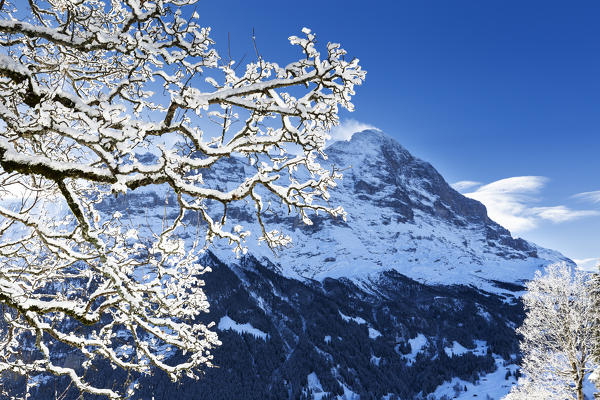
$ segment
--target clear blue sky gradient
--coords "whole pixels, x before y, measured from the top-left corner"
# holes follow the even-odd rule
[[[350,55],[358,57],[368,73],[365,85],[358,88],[355,99],[356,111],[341,116],[374,125],[394,137],[414,154],[432,163],[449,181],[472,180],[484,183],[515,176],[536,175],[548,177],[550,181],[531,203],[535,206],[567,206],[573,209],[600,210],[600,205],[570,198],[574,193],[600,190],[600,2],[506,1],[344,1],[294,2],[266,0],[255,2],[237,1],[203,1],[198,4],[200,22],[213,28],[213,36],[221,53],[226,54],[229,33],[233,58],[239,60],[246,54],[246,60],[255,58],[251,37],[254,27],[258,49],[266,59],[284,64],[299,56],[298,49],[288,44],[287,36],[300,34],[303,26],[311,28],[323,44],[329,41],[340,42]],[[545,246],[556,249],[573,258],[600,257],[600,217],[587,217],[562,223],[541,222],[537,229],[517,234]]]

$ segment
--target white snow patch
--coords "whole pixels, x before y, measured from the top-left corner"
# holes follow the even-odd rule
[[[409,339],[409,343],[411,347],[411,352],[403,357],[408,361],[408,365],[412,365],[415,361],[418,354],[428,345],[428,340],[423,333],[419,333],[415,338]]]
[[[366,324],[367,322],[363,318],[359,317],[351,317],[344,314],[340,311],[338,309],[339,314],[344,321],[347,322],[353,321],[360,325],[361,324]]]
[[[498,400],[504,397],[510,390],[511,386],[515,384],[514,371],[518,369],[518,365],[512,364],[504,366],[505,361],[499,355],[494,355],[497,369],[493,372],[480,377],[479,381],[475,384],[456,378],[445,382],[436,388],[433,395],[438,399],[445,395],[452,399],[467,400],[472,400],[476,398]],[[507,371],[511,371],[512,375],[507,379],[505,379]]]
[[[378,337],[383,335],[377,330],[371,327],[368,328],[369,333],[369,337],[372,339],[376,339]]]
[[[312,391],[312,400],[321,400],[325,396],[330,393],[324,391],[319,379],[315,372],[311,372],[307,377],[308,384],[308,388]]]
[[[491,314],[484,309],[480,304],[477,304],[478,314],[479,315],[483,317],[486,321],[491,322],[492,318]]]
[[[331,342],[331,337],[330,335],[326,335],[324,338],[324,342],[328,344]]]
[[[347,386],[343,383],[338,380],[338,382],[342,387],[344,391],[344,394],[340,396],[337,396],[337,400],[360,400],[360,396],[356,393],[354,392]]]
[[[474,350],[470,350],[473,354],[478,356],[482,356],[486,354],[488,350],[488,346],[486,341],[480,340],[475,340],[476,347]]]
[[[371,355],[370,361],[372,365],[378,366],[380,365],[381,357],[376,357],[375,355]]]
[[[315,351],[319,354],[324,358],[330,362],[333,363],[333,356],[330,354],[320,349],[319,347],[315,346],[314,347]]]
[[[230,318],[230,317],[226,315],[220,319],[217,328],[220,330],[232,330],[240,334],[247,333],[252,335],[257,338],[260,338],[266,341],[268,335],[264,332],[258,329],[253,327],[250,323],[240,324]]]
[[[455,340],[452,347],[445,347],[444,350],[448,357],[458,356],[466,353],[470,351]]]
[[[264,311],[268,312],[267,307],[263,298],[254,292],[250,291],[250,295],[255,299],[257,306],[263,310]]]

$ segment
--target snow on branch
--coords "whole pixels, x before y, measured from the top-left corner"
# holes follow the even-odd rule
[[[302,37],[290,36],[290,43],[299,48],[299,59],[283,66],[260,57],[241,68],[219,57],[207,27],[199,26],[193,0],[31,0],[27,3],[7,0],[0,7],[0,261],[0,302],[5,308],[0,323],[0,374],[7,371],[33,378],[44,373],[68,377],[79,390],[116,399],[129,395],[121,389],[94,387],[81,370],[62,365],[52,349],[67,348],[82,358],[84,370],[100,360],[135,373],[149,373],[157,367],[176,380],[185,375],[196,378],[203,367],[211,366],[211,349],[220,344],[212,324],[201,323],[199,317],[209,309],[201,275],[210,270],[199,263],[199,253],[215,240],[224,239],[238,253],[245,251],[244,242],[249,234],[240,226],[227,225],[228,204],[243,200],[255,205],[255,216],[261,228],[257,238],[275,250],[290,243],[289,236],[265,225],[263,215],[275,200],[309,224],[314,211],[345,218],[345,211],[329,203],[329,191],[341,177],[340,171],[321,168],[328,129],[338,124],[339,106],[353,111],[352,97],[366,76],[356,59],[348,59],[339,44],[329,43],[319,53],[315,34],[305,28]],[[176,213],[165,217],[159,230],[150,230],[128,224],[126,210],[107,210],[105,206],[112,197],[122,198],[134,190],[158,190],[170,193]],[[243,180],[213,173],[216,166],[229,160],[245,161]],[[190,241],[188,222],[192,216],[203,234]],[[178,351],[177,362],[166,356]]]

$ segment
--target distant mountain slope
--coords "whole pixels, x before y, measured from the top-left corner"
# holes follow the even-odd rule
[[[523,319],[522,309],[512,296],[500,297],[466,286],[433,286],[421,284],[392,271],[383,272],[375,279],[356,284],[350,280],[326,278],[322,281],[300,281],[281,276],[251,257],[244,257],[238,267],[227,266],[208,254],[202,261],[213,268],[213,272],[206,275],[206,290],[212,311],[202,319],[216,321],[222,346],[214,350],[214,368],[207,370],[200,380],[172,383],[164,373],[157,371],[151,376],[135,377],[140,388],[135,399],[227,400],[231,399],[258,400],[271,399],[368,400],[433,399],[428,394],[448,387],[470,397],[478,395],[485,400],[487,392],[478,391],[479,384],[490,381],[496,382],[493,393],[507,393],[515,378],[518,343],[513,330]],[[98,385],[122,384],[127,378],[121,370],[101,365],[89,375]],[[66,389],[68,380],[48,380],[35,392],[34,399],[49,399]],[[72,387],[64,398],[74,400],[79,393]],[[69,355],[56,355],[57,360],[70,361]]]

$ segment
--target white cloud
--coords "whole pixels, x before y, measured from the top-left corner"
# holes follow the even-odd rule
[[[465,180],[466,181],[461,181],[451,184],[451,187],[460,192],[482,184],[480,182]]]
[[[531,196],[537,194],[544,185],[547,180],[546,178],[537,176],[523,176],[503,179],[481,186],[475,191],[470,193],[466,193],[465,196],[478,200],[486,206],[490,218],[504,226],[511,231],[526,231],[535,228],[537,225],[535,216],[529,215],[527,204],[536,200]]]
[[[331,141],[336,141],[343,140],[347,141],[351,138],[354,133],[369,129],[378,130],[375,126],[352,119],[347,119],[342,121],[339,125],[331,129],[329,133],[331,137]]]
[[[536,228],[543,220],[559,223],[565,222],[580,218],[600,215],[600,211],[588,210],[573,210],[563,205],[540,207],[534,207],[532,203],[536,203],[540,200],[536,197],[547,182],[548,178],[537,176],[520,176],[500,180],[481,186],[476,190],[464,195],[482,202],[486,207],[490,218],[513,232],[523,232]]]
[[[598,272],[598,268],[600,265],[600,258],[586,258],[584,259],[573,259],[573,260],[577,265],[578,269],[579,269],[590,272]]]
[[[564,222],[579,218],[590,216],[595,216],[600,215],[600,211],[590,210],[573,210],[568,208],[564,206],[554,206],[552,207],[536,207],[531,209],[531,213],[535,214],[541,218],[549,220],[553,222],[558,223]]]
[[[573,195],[572,197],[581,199],[595,203],[600,203],[600,190],[598,191],[584,192]]]
[[[548,178],[540,176],[520,176],[516,177],[506,178],[488,184],[483,186],[477,190],[478,192],[511,193],[522,196],[523,195],[538,193],[541,188],[545,186]]]

